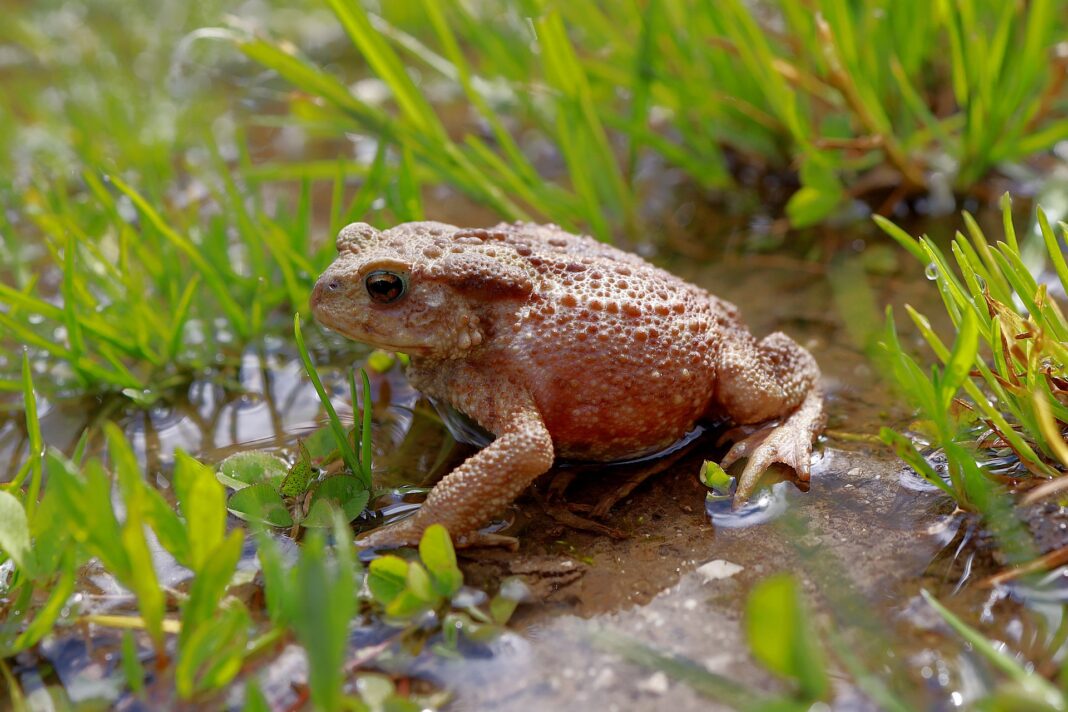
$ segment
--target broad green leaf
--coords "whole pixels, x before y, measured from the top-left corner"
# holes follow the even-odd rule
[[[834,168],[827,157],[816,158],[810,155],[803,160],[800,175],[802,186],[789,200],[786,207],[786,212],[792,226],[796,228],[807,227],[823,220],[841,203],[845,194]]]
[[[59,570],[63,557],[69,552],[77,549],[72,543],[72,533],[67,526],[57,527],[54,522],[62,521],[62,514],[65,510],[60,500],[59,488],[50,486],[45,489],[30,525],[30,531],[34,563],[34,575],[38,577],[51,575]]]
[[[299,522],[300,526],[307,528],[328,528],[332,527],[335,514],[341,511],[340,507],[336,501],[327,499],[319,499],[311,503],[307,513]]]
[[[32,553],[30,546],[30,531],[26,513],[20,501],[13,495],[5,491],[0,491],[0,550],[7,554],[22,571],[32,573],[28,567]]]
[[[58,493],[57,500],[59,513],[74,539],[84,546],[88,553],[99,558],[106,568],[121,581],[129,581],[131,566],[127,553],[122,544],[121,529],[111,503],[111,484],[100,462],[95,459],[89,460],[84,467],[84,474],[54,448],[50,448],[46,455],[46,469],[48,473],[49,489]]]
[[[977,319],[973,311],[965,309],[956,340],[946,363],[940,386],[941,403],[943,408],[948,409],[959,388],[968,377],[975,363],[978,349],[978,330]]]
[[[404,589],[385,607],[385,613],[388,618],[406,620],[427,609],[431,606],[431,602],[409,589]]]
[[[270,484],[259,484],[250,486],[235,492],[231,495],[227,503],[228,510],[236,516],[246,521],[261,522],[276,527],[288,527],[293,525],[293,519],[283,500],[277,491]]]
[[[490,612],[492,620],[499,625],[507,623],[518,604],[531,599],[531,591],[521,578],[513,576],[502,580],[497,595],[490,601]]]
[[[406,578],[406,589],[419,599],[430,604],[438,602],[439,596],[432,585],[430,576],[425,568],[417,562],[410,562],[408,566],[408,570]]]
[[[129,510],[122,531],[122,545],[126,552],[130,565],[128,577],[119,580],[134,593],[138,602],[138,607],[144,620],[146,629],[159,648],[163,645],[163,619],[166,608],[166,599],[155,572],[151,552],[145,537],[143,525],[139,511]]]
[[[16,640],[15,645],[16,650],[24,650],[36,644],[51,632],[55,623],[68,605],[70,597],[74,590],[77,568],[74,547],[69,547],[63,552],[60,564],[60,577],[50,587],[48,599],[37,609],[33,619],[23,630]]]
[[[244,688],[245,700],[242,708],[242,712],[271,712],[271,708],[259,685],[258,681],[253,678],[246,683]]]
[[[369,501],[370,494],[356,477],[345,475],[337,475],[326,479],[319,483],[312,496],[312,502],[307,517],[300,523],[306,527],[328,527],[333,525],[332,509],[336,509],[343,513],[346,522],[350,522],[361,514]]]
[[[511,617],[518,606],[519,602],[518,600],[499,594],[491,599],[489,606],[491,617],[496,624],[501,625],[505,625]]]
[[[408,563],[395,555],[386,555],[372,561],[369,565],[367,583],[372,595],[377,602],[384,606],[390,604],[407,586]]]
[[[745,622],[748,643],[754,657],[770,670],[797,683],[803,700],[810,702],[825,698],[829,690],[829,681],[825,667],[824,654],[808,617],[809,613],[803,604],[796,579],[788,574],[778,574],[765,579],[754,586],[747,600]]]
[[[292,589],[293,582],[290,576],[290,572],[277,543],[266,530],[261,530],[256,533],[257,547],[257,554],[264,580],[264,593],[271,622],[278,626],[284,625],[289,621],[287,607],[293,596]]]
[[[177,514],[158,491],[145,484],[141,467],[126,436],[116,424],[110,422],[104,425],[112,462],[128,510],[135,509],[156,534],[162,546],[183,565],[189,566],[189,543],[186,529]]]
[[[426,529],[422,536],[419,546],[420,558],[432,577],[434,587],[440,595],[449,598],[456,594],[459,590],[463,583],[463,576],[458,567],[454,548],[447,530],[441,524],[433,524]]]
[[[181,651],[175,670],[175,686],[180,697],[188,700],[199,692],[223,689],[237,674],[243,665],[251,620],[245,607],[238,601],[231,599],[227,606],[217,611],[207,624],[199,627],[191,633]]]
[[[129,441],[119,426],[112,422],[107,422],[104,427],[113,469],[118,480],[123,497],[126,502],[140,505],[136,500],[140,495],[143,488],[143,482],[141,470]]]
[[[244,540],[243,529],[234,529],[220,544],[197,573],[189,590],[189,595],[182,607],[181,630],[178,643],[180,650],[198,628],[210,621],[217,611],[219,603],[224,597],[241,555]]]
[[[385,373],[390,369],[397,360],[395,354],[390,352],[377,349],[367,356],[367,364],[368,368],[377,373]]]
[[[295,569],[294,598],[290,611],[292,626],[308,655],[309,671],[309,683],[313,703],[319,709],[339,709],[345,672],[344,664],[351,620],[356,611],[355,580],[352,559],[344,554],[328,558],[322,535],[313,532],[306,541]]]
[[[185,524],[160,492],[150,487],[145,487],[142,493],[143,516],[145,521],[155,533],[162,547],[168,551],[183,566],[192,567],[189,539]]]
[[[225,489],[216,479],[214,471],[180,450],[175,455],[174,485],[181,510],[186,522],[190,549],[190,567],[195,573],[201,569],[221,542],[225,533],[226,506]]]
[[[252,450],[233,454],[222,461],[219,466],[219,473],[243,486],[265,483],[277,488],[290,469],[285,461],[273,454],[264,451]],[[223,485],[232,486],[230,482],[224,481]]]
[[[302,439],[302,441],[310,456],[314,460],[322,460],[331,456],[335,458],[339,452],[335,438],[332,429],[328,426],[324,426],[314,431]]]
[[[731,476],[727,474],[719,464],[713,461],[705,460],[702,465],[699,474],[700,481],[707,487],[713,490],[720,495],[729,494],[730,487],[733,480]]]

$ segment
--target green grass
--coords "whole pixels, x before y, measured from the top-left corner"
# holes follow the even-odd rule
[[[1007,197],[1002,200],[1004,239],[992,244],[970,214],[963,215],[968,235],[959,232],[950,244],[951,261],[929,237],[914,239],[888,221],[878,220],[881,227],[920,261],[936,284],[957,337],[950,348],[933,329],[928,318],[911,307],[905,309],[939,363],[926,369],[900,344],[890,312],[883,343],[887,368],[892,379],[920,413],[913,438],[884,427],[881,435],[918,474],[950,496],[963,509],[980,513],[1013,563],[1022,564],[1036,556],[1028,535],[1015,518],[1013,494],[1023,493],[1026,502],[1068,491],[1068,446],[1066,442],[1068,377],[1068,321],[1050,292],[1052,283],[1038,281],[1024,264]],[[1056,232],[1039,206],[1036,220],[1047,262],[1053,267],[1060,291],[1068,287],[1068,272],[1063,255],[1066,225],[1061,222]],[[946,477],[941,476],[921,451],[923,445],[946,456]],[[997,460],[997,470],[985,464]]]
[[[18,367],[24,348],[49,378],[38,379],[50,398],[79,393],[121,392],[136,402],[147,405],[185,385],[201,369],[233,362],[243,348],[269,331],[283,331],[279,314],[306,308],[312,282],[334,256],[331,236],[350,220],[361,219],[384,225],[422,216],[418,179],[407,164],[393,162],[382,149],[361,174],[357,191],[339,162],[331,171],[329,221],[325,226],[313,220],[313,191],[309,181],[298,182],[270,211],[265,207],[268,184],[251,177],[247,118],[220,89],[194,91],[181,103],[170,96],[175,74],[196,72],[202,57],[191,49],[177,50],[183,33],[222,17],[227,2],[187,5],[172,0],[151,11],[110,0],[85,2],[88,26],[72,28],[61,42],[51,25],[74,21],[51,3],[38,3],[0,30],[0,40],[31,58],[7,81],[0,82],[0,99],[19,110],[0,118],[8,127],[0,142],[0,334],[0,391],[19,392]],[[217,118],[235,127],[232,136],[207,129]],[[178,23],[156,39],[158,21]],[[105,30],[122,13],[121,34]],[[242,80],[240,66],[226,81]],[[48,103],[61,98],[61,110]]]
[[[939,443],[955,442],[962,423],[980,423],[986,430],[980,441],[992,449],[1010,449],[1021,463],[1017,478],[1049,478],[1061,475],[1068,466],[1063,430],[1068,421],[1068,407],[1060,399],[1068,388],[1065,377],[1068,366],[1068,323],[1047,283],[1039,283],[1024,264],[1011,216],[1008,195],[1002,202],[1005,239],[992,244],[969,213],[963,217],[969,235],[958,232],[950,245],[953,262],[928,238],[913,239],[887,221],[879,220],[881,227],[926,266],[928,276],[935,281],[947,313],[958,334],[952,348],[946,346],[924,315],[906,306],[910,318],[944,368],[928,375],[901,350],[891,323],[884,343],[893,358],[895,380],[914,398],[931,425],[926,431]],[[1048,262],[1054,267],[1061,291],[1068,287],[1068,268],[1063,257],[1066,224],[1059,224],[1059,238],[1039,206],[1037,220]],[[951,476],[955,496],[967,502],[960,482]]]
[[[434,182],[448,184],[510,219],[543,218],[608,239],[642,230],[642,204],[658,177],[643,178],[641,167],[652,159],[674,167],[700,186],[723,189],[733,183],[728,151],[741,163],[799,175],[801,183],[785,210],[795,226],[818,223],[853,198],[891,194],[894,200],[935,190],[969,192],[1000,163],[1023,161],[1068,137],[1063,86],[1067,64],[1054,51],[1066,18],[1054,0],[1023,4],[977,0],[955,3],[820,0],[814,4],[791,0],[770,3],[767,12],[741,2],[597,2],[444,4],[428,1],[385,5],[378,16],[358,2],[327,1],[370,71],[389,88],[391,99],[386,105],[367,100],[344,84],[351,78],[322,69],[294,44],[234,30],[233,41],[248,57],[277,72],[301,92],[292,101],[294,117],[306,116],[334,131],[346,126],[389,142]],[[450,93],[467,107],[471,118],[446,126],[432,97]],[[556,152],[550,168],[533,160],[523,146],[544,140]],[[410,64],[420,73],[418,83],[407,69]],[[326,105],[309,108],[309,96]]]

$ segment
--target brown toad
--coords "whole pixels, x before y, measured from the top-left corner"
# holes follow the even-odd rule
[[[700,419],[717,418],[750,425],[779,418],[779,424],[761,429],[731,448],[722,465],[748,456],[735,496],[740,503],[752,493],[762,472],[773,462],[785,463],[807,480],[813,439],[824,424],[818,365],[810,354],[781,332],[757,341],[741,322],[736,307],[629,253],[551,225],[501,224],[489,229],[467,229],[434,222],[414,222],[381,231],[361,222],[345,227],[337,239],[338,258],[316,282],[311,305],[318,321],[348,337],[410,355],[409,380],[422,393],[450,404],[497,437],[440,481],[415,516],[367,535],[360,544],[382,546],[415,543],[428,525],[442,522],[461,544],[552,466],[555,457],[608,462],[660,451],[690,431]]]

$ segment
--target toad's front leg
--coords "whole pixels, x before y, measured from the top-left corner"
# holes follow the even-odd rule
[[[444,525],[458,543],[472,535],[509,504],[536,478],[550,469],[554,456],[551,438],[530,396],[512,383],[487,384],[486,389],[473,389],[468,381],[469,389],[477,395],[455,404],[498,437],[486,447],[469,458],[434,486],[421,508],[410,518],[371,532],[357,539],[357,544],[368,547],[384,547],[416,544],[427,527],[436,523]]]

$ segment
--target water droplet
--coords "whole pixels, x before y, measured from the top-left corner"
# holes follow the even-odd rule
[[[932,262],[927,265],[925,269],[925,275],[928,280],[936,280],[939,275],[939,271],[938,267],[936,263]]]

